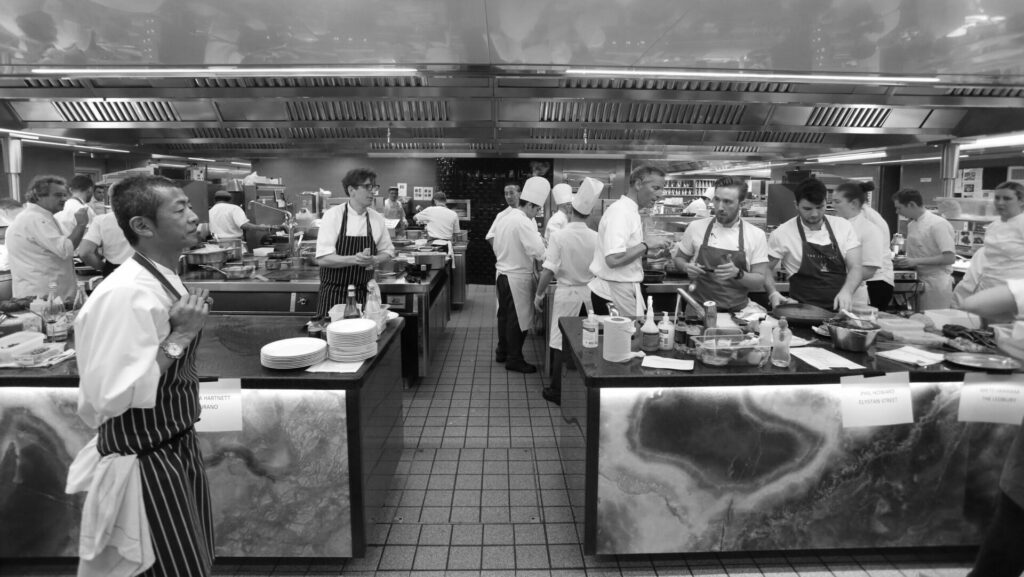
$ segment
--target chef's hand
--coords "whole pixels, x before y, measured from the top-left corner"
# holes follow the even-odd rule
[[[542,311],[544,307],[545,299],[545,295],[535,295],[534,304],[536,311]]]
[[[74,212],[74,218],[77,225],[88,225],[88,207],[83,207]]]
[[[834,299],[833,308],[835,310],[849,310],[852,305],[852,292],[841,289]]]
[[[695,279],[701,276],[707,272],[704,268],[692,262],[688,262],[683,265],[683,269],[689,278]]]
[[[644,241],[648,248],[647,254],[651,255],[655,255],[663,251],[668,249],[673,245],[673,241],[669,240],[666,238],[656,238],[654,239],[646,240]]]
[[[894,257],[893,262],[896,267],[901,268],[914,268],[914,259],[902,255]]]
[[[716,267],[713,272],[715,278],[720,281],[726,281],[735,278],[739,272],[739,268],[730,260],[726,261]]]
[[[773,308],[786,304],[798,304],[798,301],[794,299],[786,297],[777,291],[768,296],[769,301]]]
[[[173,305],[169,313],[169,321],[172,333],[177,333],[191,340],[195,338],[204,325],[209,312],[209,305],[212,301],[209,297],[209,291],[205,289],[193,289],[187,294],[182,296],[180,300]]]
[[[368,248],[355,255],[355,261],[357,265],[362,266],[373,266],[375,263],[373,256],[371,254],[371,250]]]

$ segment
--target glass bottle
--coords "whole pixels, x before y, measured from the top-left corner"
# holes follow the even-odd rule
[[[343,319],[357,318],[361,318],[361,314],[356,299],[355,286],[351,284],[348,286],[346,303],[343,315]]]
[[[66,312],[66,320],[69,333],[74,331],[74,323],[80,311],[84,306],[87,299],[87,295],[85,285],[85,281],[77,281],[77,286],[71,309]]]
[[[791,361],[790,344],[792,338],[792,334],[788,326],[788,322],[784,316],[779,321],[778,331],[774,341],[771,353],[771,361],[773,366],[783,368],[788,367]]]
[[[50,342],[63,342],[67,340],[68,332],[68,324],[65,307],[62,297],[57,294],[57,282],[51,282],[48,286],[48,296],[46,305],[43,312],[46,340]]]
[[[652,297],[648,297],[648,303],[645,322],[641,328],[641,349],[645,352],[653,352],[657,351],[659,347],[660,333],[658,328],[654,321],[654,315],[652,303]]]

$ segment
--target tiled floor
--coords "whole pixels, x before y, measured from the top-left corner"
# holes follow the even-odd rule
[[[970,567],[970,551],[870,551],[793,554],[584,557],[581,547],[584,457],[582,436],[576,447],[557,449],[554,440],[555,431],[563,426],[558,407],[541,399],[542,376],[508,372],[492,360],[496,341],[494,287],[470,285],[466,306],[454,313],[444,338],[438,343],[434,371],[417,388],[406,392],[406,448],[386,504],[376,515],[366,557],[336,564],[282,562],[218,563],[215,575],[344,575],[429,577],[433,575],[472,576],[618,576],[839,577],[916,577],[921,573],[943,577],[964,576]],[[11,567],[0,574],[75,575],[72,566]],[[527,361],[538,362],[546,343],[532,335],[527,342]],[[559,434],[579,434],[577,428],[567,425]]]

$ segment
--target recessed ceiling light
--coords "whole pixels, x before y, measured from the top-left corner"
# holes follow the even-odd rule
[[[845,162],[875,158],[883,158],[887,156],[886,151],[873,151],[869,152],[862,152],[841,154],[821,156],[816,158],[811,158],[810,161],[820,163],[830,163]]]
[[[745,80],[769,80],[820,83],[828,82],[835,83],[853,82],[858,83],[868,82],[879,84],[932,83],[941,82],[939,77],[864,75],[833,75],[784,73],[744,72],[727,72],[708,70],[637,69],[568,68],[565,72],[571,75],[620,76],[663,77]]]

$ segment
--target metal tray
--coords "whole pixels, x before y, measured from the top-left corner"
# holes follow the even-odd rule
[[[823,322],[836,316],[836,313],[813,305],[802,303],[795,304],[784,304],[773,308],[770,313],[773,317],[778,318],[785,317],[791,326],[812,326]]]
[[[1021,369],[1023,365],[1015,359],[1007,356],[979,353],[958,352],[956,353],[946,353],[943,358],[951,363],[966,367],[989,370],[1010,371]]]

